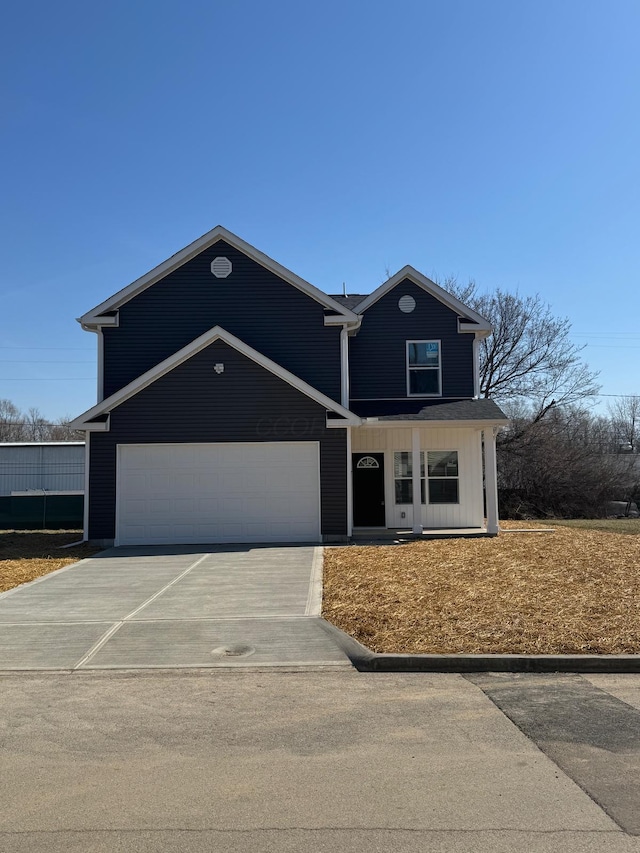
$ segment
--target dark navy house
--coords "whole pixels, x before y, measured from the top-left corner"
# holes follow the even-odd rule
[[[359,528],[384,528],[413,530],[470,528],[498,533],[495,434],[507,419],[493,401],[479,398],[477,342],[492,331],[487,321],[413,268],[407,266],[368,296],[328,296],[223,228],[219,226],[80,318],[83,328],[98,334],[98,403],[72,423],[86,433],[85,538],[105,544],[343,541]]]

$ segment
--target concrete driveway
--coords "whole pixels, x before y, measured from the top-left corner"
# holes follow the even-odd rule
[[[324,629],[320,618],[322,549],[311,546],[170,546],[114,548],[0,595],[0,670],[54,670],[253,666],[350,665],[348,659]]]

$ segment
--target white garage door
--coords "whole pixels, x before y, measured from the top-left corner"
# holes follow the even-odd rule
[[[116,545],[318,541],[320,537],[319,472],[319,445],[315,442],[272,442],[261,443],[122,445],[118,449],[117,520]]]

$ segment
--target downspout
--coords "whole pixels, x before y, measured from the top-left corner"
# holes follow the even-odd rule
[[[479,364],[479,340],[476,334],[474,334],[473,345],[473,371],[474,393],[474,398],[477,399],[480,397],[480,387]]]
[[[341,405],[345,408],[349,409],[349,354],[348,331],[348,324],[344,323],[341,328],[340,337],[341,378]]]
[[[102,327],[98,327],[96,331],[97,333],[97,403],[101,402],[104,398],[104,379],[103,375],[104,363],[104,340]]]
[[[346,323],[341,326],[340,335],[341,392],[341,405],[348,409],[349,405],[349,361],[348,326]],[[346,432],[346,475],[347,479],[346,483],[347,509],[347,537],[351,539],[353,526],[353,494],[352,471],[351,427],[347,427]]]
[[[349,329],[357,330],[362,322],[360,317],[356,323],[346,323],[342,325],[340,332],[341,383],[341,405],[348,410],[350,406],[349,369]],[[347,480],[346,484],[347,506],[347,536],[351,539],[353,532],[353,484],[352,461],[352,427],[348,426],[346,430],[346,470]]]

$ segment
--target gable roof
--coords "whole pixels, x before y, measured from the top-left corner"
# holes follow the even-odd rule
[[[488,320],[464,304],[453,295],[411,266],[407,265],[390,278],[356,305],[349,306],[355,313],[362,314],[382,297],[404,280],[408,279],[423,289],[459,315],[462,319],[459,330],[477,332],[483,337],[491,333],[492,328]]]
[[[68,425],[74,429],[86,429],[88,422],[93,421],[100,416],[108,415],[111,411],[155,382],[216,341],[221,340],[242,354],[329,410],[340,416],[336,426],[359,425],[362,419],[307,383],[219,326],[215,326],[211,329],[110,396],[76,418]]]
[[[78,322],[87,327],[99,325],[96,320],[109,312],[113,312],[140,293],[157,282],[219,241],[224,241],[290,284],[305,293],[331,311],[344,317],[345,321],[354,322],[358,320],[354,313],[308,282],[301,278],[220,225],[213,229],[178,252],[153,269],[78,318]]]

